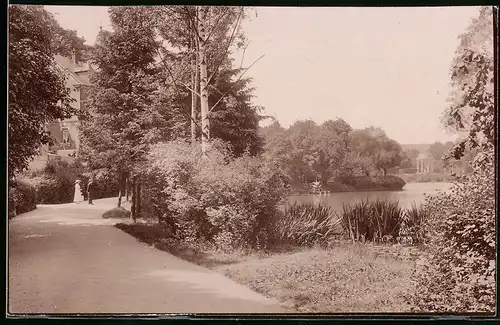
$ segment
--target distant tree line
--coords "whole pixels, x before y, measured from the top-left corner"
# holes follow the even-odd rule
[[[381,128],[371,127],[355,130],[345,121],[341,119],[327,121],[319,125],[310,120],[298,121],[285,130],[277,121],[261,129],[261,133],[265,140],[264,151],[264,157],[272,163],[284,176],[290,184],[303,184],[315,181],[326,183],[345,177],[357,176],[361,175],[366,176],[375,173],[386,175],[391,168],[398,167],[405,158],[403,151],[399,143],[388,137]]]

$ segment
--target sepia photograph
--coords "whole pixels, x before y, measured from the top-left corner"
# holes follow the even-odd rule
[[[8,9],[8,119],[7,318],[35,315],[164,315],[186,314],[343,315],[347,314],[436,315],[492,315],[496,314],[497,69],[497,8],[469,6],[429,7],[263,7],[180,5],[95,6],[9,4]]]

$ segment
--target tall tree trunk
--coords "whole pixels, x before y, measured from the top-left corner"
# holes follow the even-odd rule
[[[194,32],[193,34],[191,42],[191,47],[195,54],[192,59],[192,69],[191,73],[192,79],[192,90],[193,88],[191,99],[191,142],[194,143],[196,142],[196,126],[195,122],[197,117],[197,111],[198,95],[197,95],[200,84],[199,77],[198,61],[197,44],[195,34]]]
[[[129,178],[127,174],[127,177],[125,179],[125,188],[126,202],[130,201],[129,200]]]
[[[123,192],[123,173],[124,172],[120,171],[118,173],[118,182],[119,190],[117,206],[118,208],[121,207]]]
[[[134,222],[136,222],[137,217],[136,212],[136,203],[135,205],[136,199],[136,193],[135,188],[136,190],[135,182],[135,178],[132,178],[132,195],[131,212],[131,216]]]
[[[210,131],[209,118],[208,87],[206,53],[205,40],[206,42],[206,19],[208,7],[204,6],[200,6],[197,11],[198,21],[199,44],[198,48],[200,77],[200,91],[201,99],[200,97],[201,117],[202,139],[202,151],[205,156],[209,149]]]
[[[141,217],[141,188],[140,179],[138,179],[136,183],[137,188],[136,189],[136,219]]]

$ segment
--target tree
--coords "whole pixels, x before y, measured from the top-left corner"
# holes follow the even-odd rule
[[[9,89],[8,134],[9,138],[8,153],[8,175],[10,180],[16,173],[28,167],[29,160],[37,154],[39,146],[52,142],[50,136],[45,129],[45,124],[53,120],[68,118],[75,113],[71,105],[70,90],[66,88],[63,74],[56,67],[54,61],[54,54],[64,54],[68,52],[65,32],[56,22],[52,15],[41,6],[11,5],[9,9]]]
[[[368,128],[364,129],[354,130],[351,135],[350,139],[352,151],[357,154],[351,156],[358,164],[359,169],[361,169],[364,174],[368,176],[373,168],[375,168],[375,162],[376,148],[377,144],[370,132]]]
[[[113,7],[109,11],[114,32],[101,31],[98,36],[98,41],[91,55],[91,59],[98,69],[91,78],[93,85],[89,92],[86,103],[89,111],[81,117],[81,148],[80,157],[88,163],[91,168],[107,168],[117,173],[120,189],[124,189],[124,183],[134,169],[134,165],[144,157],[150,144],[165,138],[169,134],[164,132],[166,124],[165,119],[160,112],[155,110],[157,83],[156,75],[158,70],[154,63],[157,44],[151,41],[155,34],[146,7]],[[120,191],[118,206],[120,206],[122,191]]]
[[[251,103],[253,89],[248,86],[251,81],[249,78],[233,81],[233,77],[240,73],[240,69],[234,69],[232,70],[223,70],[215,77],[213,88],[219,90],[212,92],[209,102],[214,109],[210,114],[211,124],[211,136],[229,142],[232,146],[234,156],[240,156],[246,152],[251,155],[255,155],[261,152],[263,147],[263,139],[259,133],[259,123],[262,118],[259,112],[263,109]],[[217,106],[214,106],[224,93],[227,93]]]
[[[335,120],[329,120],[323,123],[319,128],[319,137],[316,144],[316,149],[320,154],[320,159],[314,167],[316,173],[320,175],[322,180],[326,182],[333,178],[338,178],[344,169],[345,161],[349,151],[349,137],[352,130],[351,126],[348,123],[341,119],[337,119]]]
[[[482,7],[477,18],[473,19],[466,32],[459,36],[460,42],[451,68],[452,74],[452,85],[455,90],[450,98],[451,104],[444,114],[443,119],[445,126],[454,130],[467,133],[467,137],[456,144],[450,153],[456,159],[461,158],[468,149],[479,148],[492,152],[496,141],[494,95],[494,68],[493,45],[493,7]]]
[[[390,168],[396,167],[400,165],[404,157],[402,149],[399,143],[391,139],[387,138],[383,138],[378,141],[381,141],[379,150],[377,154],[376,159],[375,165],[383,172],[384,176],[387,174],[387,170]]]
[[[240,154],[242,145],[255,152],[261,144],[257,134],[259,116],[258,108],[250,106],[251,89],[246,87],[250,80],[241,78],[250,67],[243,69],[234,69],[229,58],[232,48],[242,48],[245,44],[244,35],[241,29],[241,22],[245,17],[246,9],[239,7],[205,7],[173,6],[154,9],[159,34],[163,39],[165,44],[159,52],[162,64],[176,88],[178,99],[189,95],[184,91],[189,90],[191,106],[189,116],[191,127],[191,141],[196,137],[195,126],[198,127],[202,142],[202,150],[206,152],[210,138],[213,132],[210,120],[218,120],[218,130],[213,135],[232,142],[236,154]],[[241,124],[227,128],[222,122],[222,118],[232,120],[232,124],[242,118]],[[235,138],[246,138],[255,140],[256,144],[240,144],[241,140],[235,141]],[[201,123],[197,122],[197,99],[200,99]],[[239,77],[235,78],[238,73]]]
[[[428,151],[429,151],[430,155],[437,161],[439,161],[442,159],[445,152],[445,145],[440,142],[436,142],[432,144],[431,144]]]
[[[399,166],[403,162],[404,158],[403,151],[399,143],[389,138],[381,128],[369,127],[368,128],[353,131],[350,139],[352,150],[358,154],[354,155],[351,155],[351,159],[355,159],[359,165],[359,168],[368,176],[371,170],[376,169],[381,170],[386,175],[388,169]]]

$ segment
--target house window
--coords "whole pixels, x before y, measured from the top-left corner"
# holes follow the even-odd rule
[[[62,130],[63,144],[69,144],[70,142],[69,128],[67,127],[62,127]]]

